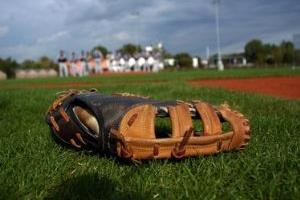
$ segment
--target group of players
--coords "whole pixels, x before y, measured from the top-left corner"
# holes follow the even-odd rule
[[[125,55],[123,56],[119,56],[109,55],[104,57],[99,50],[94,50],[93,52],[89,52],[81,51],[80,57],[76,57],[75,51],[71,53],[71,59],[68,59],[64,51],[61,50],[58,57],[59,71],[60,77],[75,76],[87,76],[93,74],[100,74],[106,71],[118,72],[135,71],[158,71],[164,68],[163,64],[157,56],[153,56],[150,54],[141,54],[134,56]]]
[[[77,58],[75,52],[72,52],[71,57],[71,59],[68,59],[64,51],[62,49],[60,52],[57,60],[59,65],[59,76],[61,77],[74,76],[86,76],[90,74],[91,73],[100,73],[102,72],[101,61],[102,57],[103,57],[100,51],[94,51],[91,56],[90,52],[86,52],[82,51],[80,56],[81,57]]]

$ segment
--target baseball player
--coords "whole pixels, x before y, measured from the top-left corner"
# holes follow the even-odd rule
[[[69,73],[68,72],[67,63],[67,59],[63,50],[60,50],[59,56],[58,56],[59,72],[59,76],[62,77],[68,77]]]

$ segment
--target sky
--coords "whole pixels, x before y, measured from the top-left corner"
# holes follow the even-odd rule
[[[124,44],[129,42],[147,45],[162,42],[167,51],[172,53],[187,52],[195,56],[205,57],[208,46],[212,55],[216,50],[215,7],[211,0],[25,0],[2,0],[0,8],[0,57],[11,57],[20,61],[27,59],[37,59],[44,55],[55,59],[60,49],[64,49],[69,54],[73,51],[89,50],[97,45],[105,45],[110,51],[114,51]],[[258,38],[265,42],[279,43],[283,40],[292,40],[293,34],[300,33],[300,0],[221,0],[220,9],[220,21],[221,49],[222,53],[242,52],[247,41],[254,38]]]

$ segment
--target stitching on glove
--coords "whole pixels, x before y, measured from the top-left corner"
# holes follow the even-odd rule
[[[191,134],[194,133],[194,129],[192,127],[186,131],[183,138],[181,142],[176,144],[172,151],[172,155],[176,158],[180,158],[184,156],[186,149],[185,147],[188,142],[189,138],[193,135]]]
[[[52,116],[50,116],[50,120],[52,125],[57,132],[61,131],[60,130],[60,129],[56,121],[55,122],[55,118]]]
[[[62,107],[59,109],[59,111],[63,119],[67,122],[69,122],[70,118]]]
[[[121,152],[122,156],[126,157],[127,158],[133,157],[132,156],[132,151],[129,146],[125,140],[124,136],[118,131],[112,128],[111,127],[110,132],[114,139],[117,139],[121,145]]]

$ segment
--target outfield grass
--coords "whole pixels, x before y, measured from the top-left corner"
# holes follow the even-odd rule
[[[0,81],[0,199],[151,199],[300,199],[300,122],[300,102],[259,95],[229,91],[221,89],[195,88],[189,87],[184,81],[188,79],[199,78],[225,77],[277,76],[282,74],[287,76],[300,75],[299,70],[281,69],[249,70],[228,70],[223,73],[212,71],[197,71],[164,73],[124,77],[119,77],[51,79]],[[38,84],[65,83],[74,81],[99,83],[97,89],[105,93],[118,92],[129,92],[147,95],[160,99],[200,99],[216,104],[220,104],[226,101],[233,107],[239,110],[249,118],[252,126],[252,139],[246,151],[221,154],[214,156],[191,158],[176,162],[165,160],[156,160],[147,162],[140,165],[123,163],[111,157],[92,156],[62,148],[51,139],[49,129],[44,120],[44,114],[56,93],[63,89],[45,89],[41,88],[29,89],[21,89],[24,84]],[[140,81],[135,85],[126,83]]]

